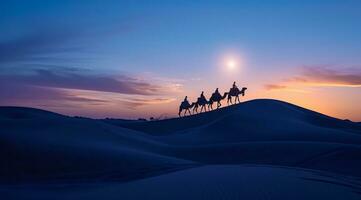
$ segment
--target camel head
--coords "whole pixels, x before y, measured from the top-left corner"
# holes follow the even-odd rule
[[[246,89],[247,91],[247,87],[243,87],[241,91],[243,97],[245,94]]]

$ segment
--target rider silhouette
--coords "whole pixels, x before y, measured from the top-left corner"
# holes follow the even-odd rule
[[[216,96],[221,96],[220,92],[219,91],[217,87],[214,93]]]
[[[182,103],[184,105],[189,105],[190,104],[188,100],[187,101],[187,97],[186,95]]]
[[[232,88],[235,89],[237,88],[235,80],[234,82]]]
[[[202,99],[206,99],[204,95],[204,91],[202,91],[200,97]]]

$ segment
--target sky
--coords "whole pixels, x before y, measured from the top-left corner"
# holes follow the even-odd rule
[[[31,0],[2,0],[0,6],[0,106],[23,106],[39,108],[73,116],[127,118],[165,118],[177,116],[180,103],[187,94],[190,101],[195,101],[202,90],[208,98],[217,87],[222,93],[228,91],[234,81],[241,87],[247,87],[246,96],[242,97],[242,101],[261,98],[269,98],[282,100],[338,118],[361,121],[361,1],[339,0],[286,1],[282,0],[266,1],[114,1]]]

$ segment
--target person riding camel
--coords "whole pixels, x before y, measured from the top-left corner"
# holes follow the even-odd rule
[[[232,89],[236,89],[237,88],[235,80],[232,87]]]
[[[235,80],[232,86],[231,90],[235,91],[239,91],[239,90],[237,86]]]
[[[214,93],[215,96],[217,97],[221,97],[221,95],[218,89],[217,87]]]
[[[202,91],[200,97],[200,99],[204,100],[205,99],[206,99],[204,95],[204,91]]]
[[[184,101],[183,99],[182,105],[187,106],[191,105],[190,104],[187,98],[187,96],[185,96]]]
[[[204,92],[202,91],[200,96],[197,101],[200,106],[201,106],[201,110],[200,112],[204,111],[203,110],[203,108],[205,112],[206,111],[206,107],[205,106],[208,102],[205,96],[204,97]]]

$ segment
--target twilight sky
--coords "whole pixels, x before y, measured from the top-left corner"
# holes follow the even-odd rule
[[[2,0],[0,6],[0,105],[25,106],[46,109],[64,114],[94,117],[120,117],[125,118],[152,117],[171,117],[177,115],[179,102],[187,95],[194,101],[203,89],[208,98],[217,86],[222,93],[230,88],[235,79],[239,87],[245,86],[249,88],[243,100],[259,98],[273,98],[283,100],[339,118],[346,118],[361,122],[361,1],[339,0],[286,1],[282,0],[264,1],[117,1],[31,0]]]

